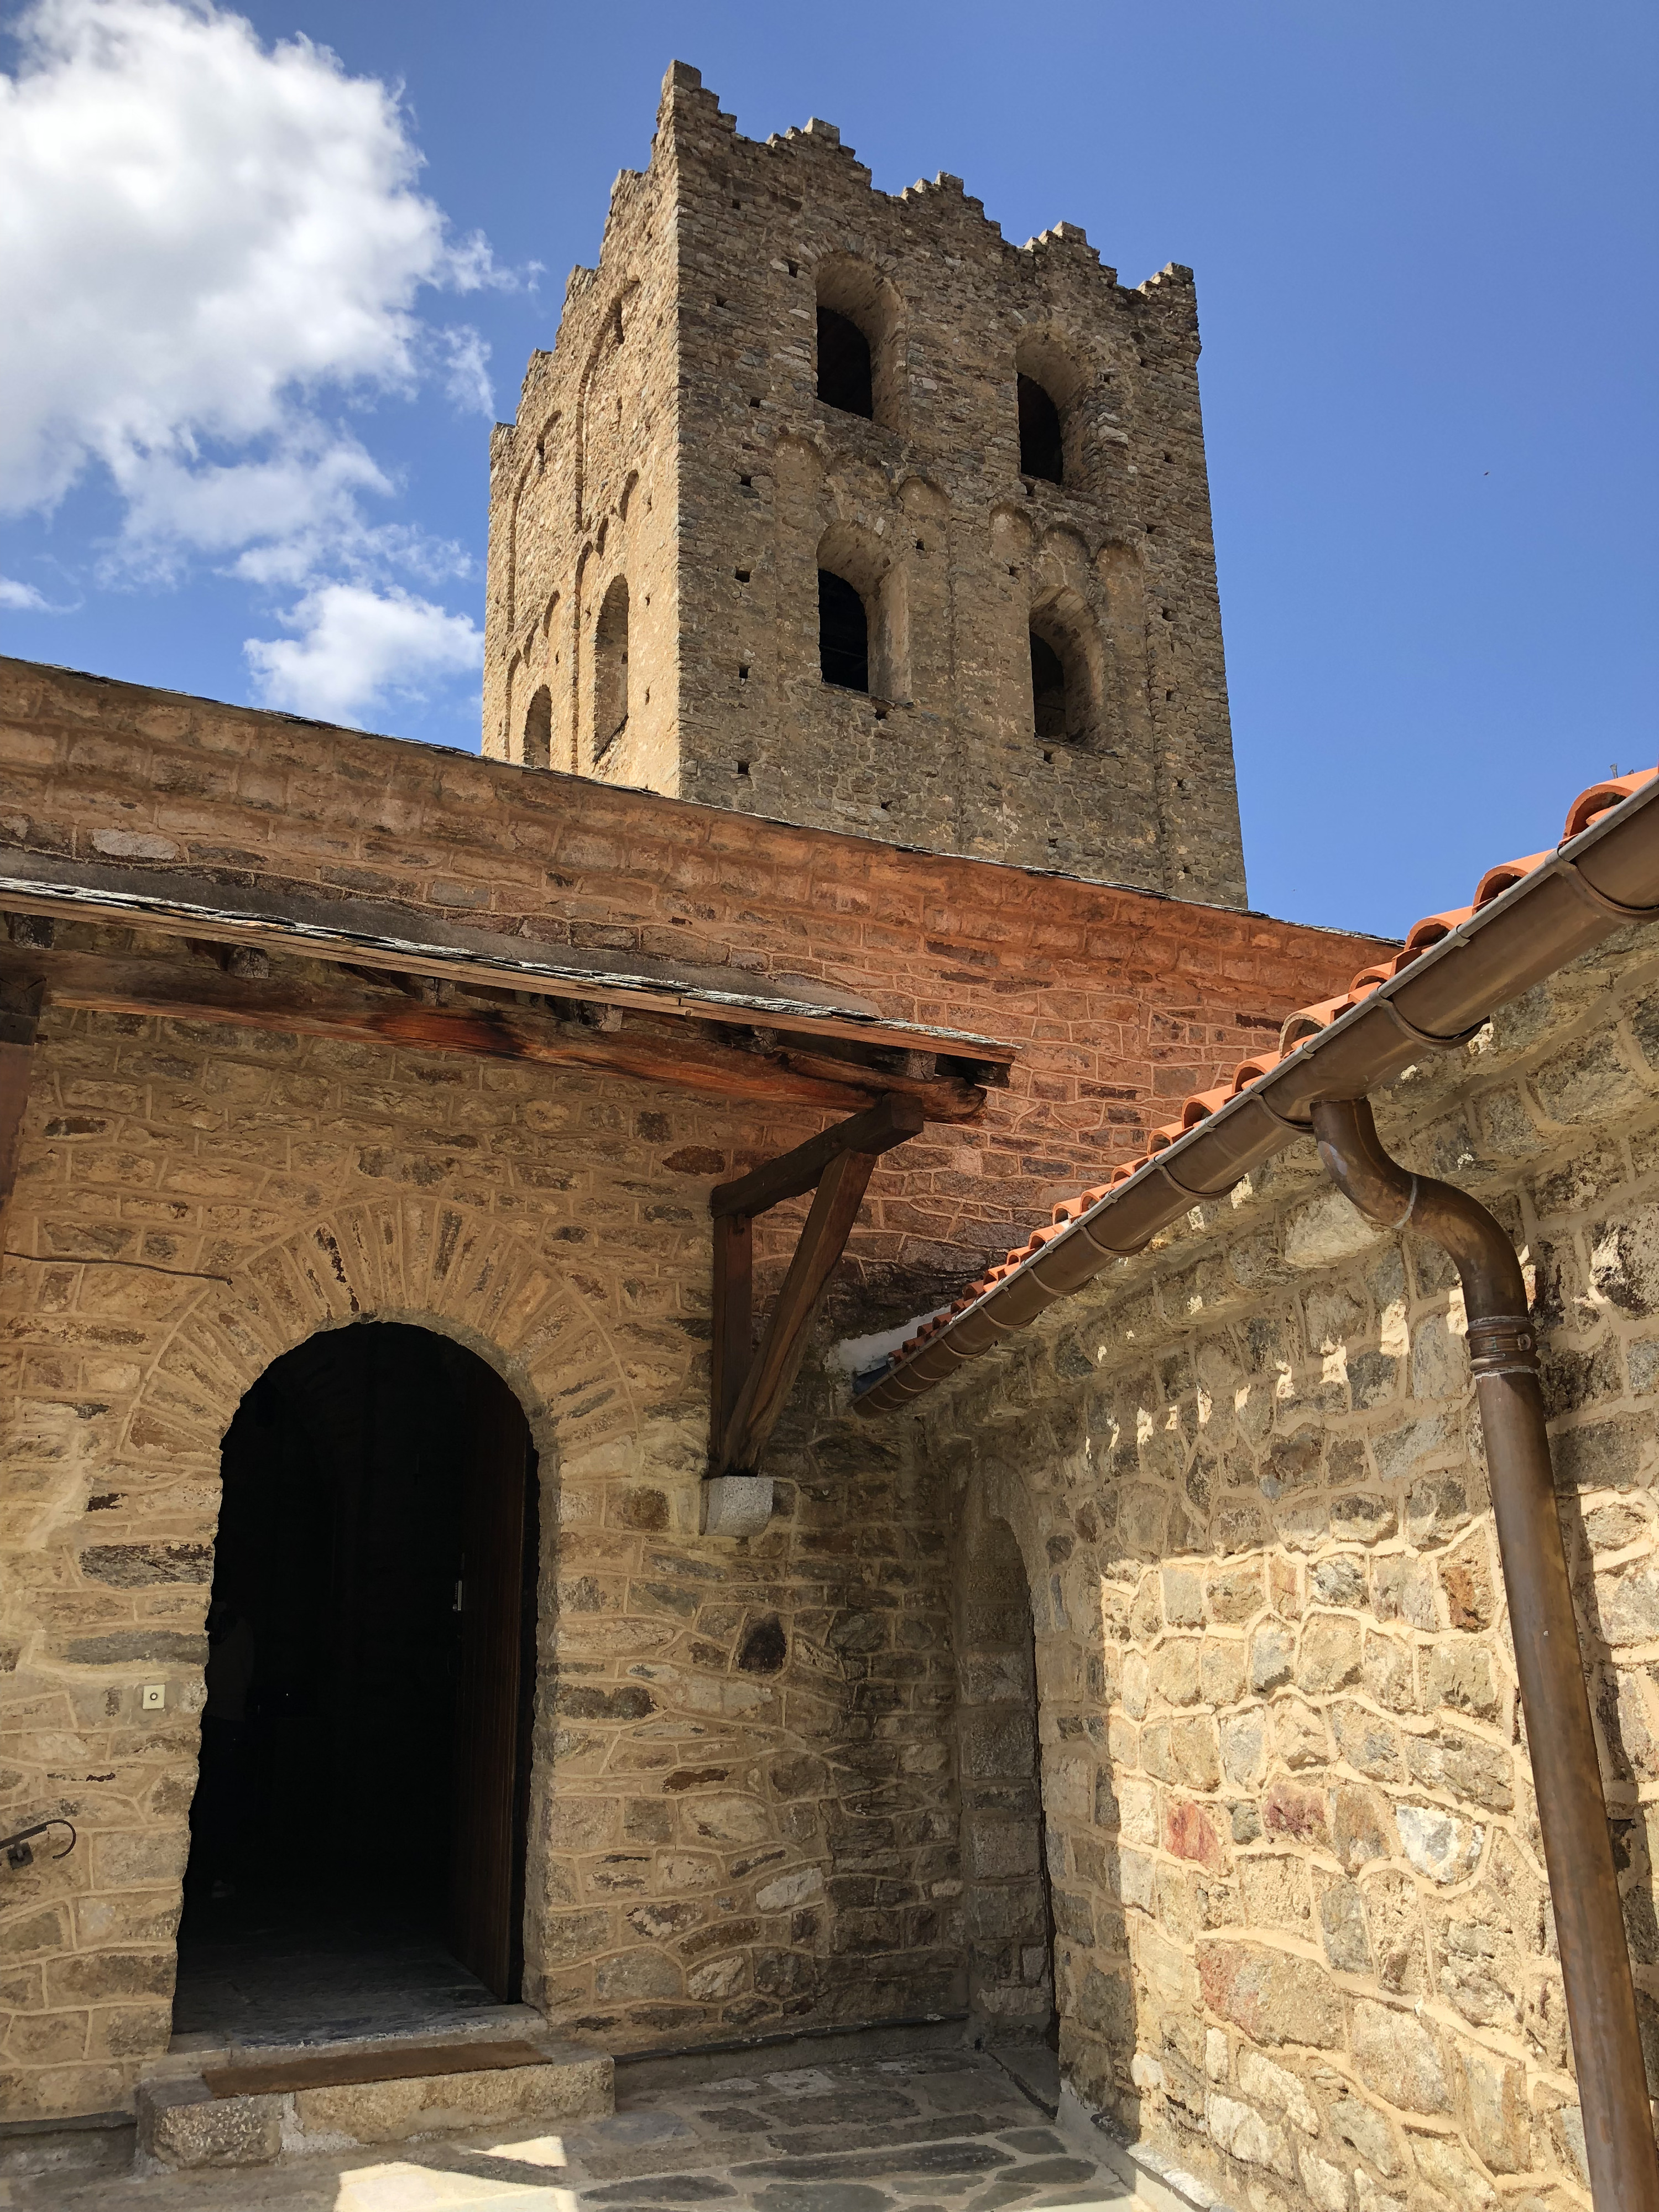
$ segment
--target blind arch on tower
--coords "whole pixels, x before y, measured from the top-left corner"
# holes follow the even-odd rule
[[[629,716],[629,592],[626,578],[619,574],[611,580],[605,593],[595,623],[593,639],[593,741],[595,757],[602,754],[624,730]]]

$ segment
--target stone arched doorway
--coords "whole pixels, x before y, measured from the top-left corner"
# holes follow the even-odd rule
[[[969,1502],[959,1545],[955,1588],[958,1755],[964,1911],[972,2033],[979,2042],[1056,2042],[1053,1917],[1043,1831],[1034,1620],[1025,1565],[1010,1524]]]
[[[434,2017],[520,1996],[536,1607],[536,1455],[520,1402],[490,1366],[453,1340],[418,1327],[375,1322],[319,1333],[271,1364],[246,1393],[223,1439],[202,1747],[179,1950],[174,2030],[267,2039],[397,2024],[418,2011]]]

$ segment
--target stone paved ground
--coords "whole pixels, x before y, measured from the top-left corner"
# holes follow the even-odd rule
[[[1070,2147],[991,2059],[948,2051],[720,2080],[698,2087],[620,2094],[617,2114],[559,2133],[498,2130],[380,2151],[317,2156],[258,2172],[13,2184],[0,2203],[33,2212],[1024,2212],[1024,2208],[1065,2207],[1085,2212],[1133,2212],[1135,2200],[1112,2174]]]

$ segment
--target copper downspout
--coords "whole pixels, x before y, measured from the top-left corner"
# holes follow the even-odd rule
[[[1659,2212],[1659,2170],[1628,1951],[1557,1506],[1534,1331],[1520,1265],[1508,1236],[1488,1210],[1454,1186],[1408,1174],[1382,1150],[1368,1098],[1316,1102],[1310,1109],[1322,1160],[1330,1177],[1366,1217],[1394,1231],[1408,1227],[1438,1244],[1453,1259],[1462,1279],[1496,1524],[1572,2038],[1593,2200],[1598,2212]]]

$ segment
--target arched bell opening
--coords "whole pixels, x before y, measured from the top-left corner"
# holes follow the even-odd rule
[[[858,589],[843,577],[821,567],[818,576],[820,674],[823,683],[866,694],[871,690],[869,618],[865,601]]]
[[[890,281],[878,270],[851,255],[834,252],[816,268],[816,393],[820,402],[832,410],[892,428],[899,428],[903,407],[902,303]]]
[[[1048,592],[1030,612],[1029,635],[1033,733],[1039,740],[1088,746],[1099,743],[1103,665],[1098,634],[1091,612],[1073,591]]]
[[[888,701],[903,700],[908,690],[908,625],[904,572],[881,538],[855,525],[839,520],[825,529],[818,543],[817,561],[819,629],[819,672],[824,684]]]
[[[829,407],[870,420],[874,420],[873,370],[871,344],[863,330],[850,317],[820,303],[817,310],[817,398]]]
[[[1064,661],[1051,644],[1034,629],[1030,635],[1030,644],[1035,734],[1040,738],[1064,739],[1070,732],[1066,674]]]
[[[1020,472],[1026,477],[1060,484],[1064,481],[1064,440],[1060,412],[1049,392],[1034,378],[1021,372],[1016,379],[1020,451]]]
[[[1074,491],[1087,490],[1091,471],[1083,404],[1089,379],[1078,356],[1057,331],[1042,328],[1027,331],[1016,350],[1016,395],[1020,474],[1031,482],[1046,482]]]

